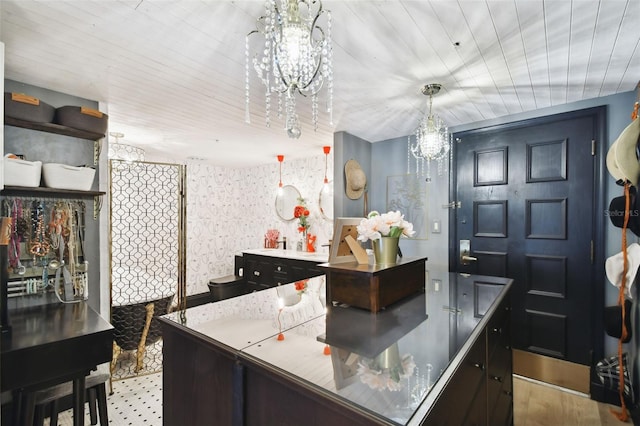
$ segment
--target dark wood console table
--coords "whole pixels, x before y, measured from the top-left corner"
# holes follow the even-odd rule
[[[74,399],[74,426],[84,425],[84,408],[85,376],[98,365],[111,361],[112,355],[113,327],[85,302],[71,304],[52,304],[8,311],[11,331],[3,334],[0,356],[0,372],[1,391],[13,391],[15,404],[24,405],[13,412],[21,413],[21,419],[13,419],[13,424],[33,424],[33,391],[68,381],[73,381]],[[9,423],[3,418],[1,423]]]
[[[345,303],[351,306],[370,310],[374,313],[400,300],[416,293],[424,291],[425,281],[425,267],[426,257],[420,258],[403,258],[396,264],[391,265],[363,264],[352,262],[334,264],[330,263],[325,263],[317,266],[326,270],[327,288],[327,301]]]

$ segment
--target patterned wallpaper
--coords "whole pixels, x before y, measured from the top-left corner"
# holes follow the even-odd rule
[[[210,279],[233,273],[234,256],[246,249],[263,248],[265,231],[270,228],[278,229],[287,239],[288,249],[295,248],[295,242],[300,238],[295,221],[287,222],[280,220],[275,211],[275,200],[279,179],[279,165],[275,157],[272,164],[249,168],[227,168],[196,161],[187,161],[187,295],[208,292],[207,284]],[[311,233],[318,235],[316,246],[318,251],[328,253],[328,249],[320,245],[327,244],[332,235],[333,221],[328,221],[321,216],[318,206],[318,198],[323,185],[325,166],[325,155],[321,154],[313,157],[291,160],[285,159],[282,166],[282,184],[295,186],[306,200],[310,211]],[[333,155],[329,154],[327,166],[329,179],[333,177]]]

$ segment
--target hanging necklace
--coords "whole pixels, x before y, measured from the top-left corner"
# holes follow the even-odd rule
[[[44,222],[44,205],[41,201],[40,203],[34,202],[37,205],[33,212],[32,219],[34,223],[35,233],[30,248],[30,252],[34,257],[34,262],[36,256],[42,258],[46,256],[51,248],[46,238]]]

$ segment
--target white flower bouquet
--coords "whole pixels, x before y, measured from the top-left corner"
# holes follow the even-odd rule
[[[393,237],[397,238],[403,235],[407,237],[411,237],[415,234],[412,223],[404,220],[404,216],[398,211],[392,211],[382,214],[376,211],[371,211],[366,218],[362,219],[360,223],[357,227],[359,241],[365,242],[369,240],[377,240],[383,237]]]

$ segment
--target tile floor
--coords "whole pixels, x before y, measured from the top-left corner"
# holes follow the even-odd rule
[[[113,382],[113,394],[107,394],[109,425],[122,426],[162,426],[162,372],[148,375],[130,378]],[[59,426],[69,426],[73,425],[72,414],[72,409],[59,414]],[[85,424],[90,425],[89,412],[85,405]],[[45,425],[49,425],[49,419],[45,419]]]

